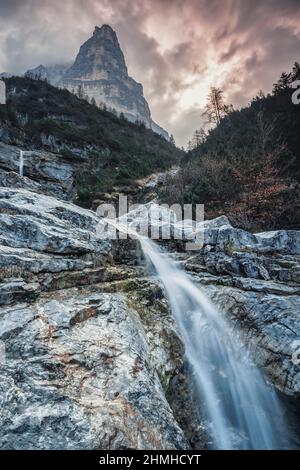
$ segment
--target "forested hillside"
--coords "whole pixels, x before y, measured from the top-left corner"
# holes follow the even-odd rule
[[[133,179],[143,177],[153,172],[167,169],[179,159],[182,154],[174,145],[145,127],[142,123],[130,123],[123,116],[119,117],[111,112],[99,108],[93,104],[88,103],[85,99],[80,99],[66,90],[61,90],[50,85],[45,81],[19,77],[6,78],[7,96],[7,105],[0,105],[0,124],[1,140],[11,144],[17,144],[25,149],[40,148],[57,153],[78,165],[77,178],[77,186],[79,197],[79,202],[88,206],[92,200],[96,191],[108,191],[116,184],[129,184]]]
[[[233,110],[229,108],[229,112],[225,113],[220,122],[206,134],[202,131],[195,132],[194,146],[182,161],[181,170],[161,193],[161,199],[169,201],[174,200],[173,188],[176,187],[176,196],[183,203],[205,203],[208,218],[209,217],[225,213],[231,217],[232,222],[254,230],[280,228],[299,228],[300,224],[299,180],[300,175],[300,105],[293,104],[292,95],[295,91],[291,86],[293,81],[300,78],[300,66],[296,63],[291,73],[283,73],[270,94],[266,96],[261,93],[246,107],[240,110]]]

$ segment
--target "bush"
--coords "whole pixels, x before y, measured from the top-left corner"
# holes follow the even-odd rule
[[[226,161],[220,161],[210,154],[197,161],[195,160],[189,160],[182,166],[177,174],[173,177],[169,177],[160,193],[160,200],[169,204],[179,203],[182,204],[204,204],[212,200],[222,203],[237,197],[241,190],[241,186],[237,177],[230,163]]]

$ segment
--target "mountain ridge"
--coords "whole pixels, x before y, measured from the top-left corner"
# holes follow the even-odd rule
[[[100,27],[96,26],[92,36],[82,44],[72,65],[68,64],[49,66],[40,65],[27,71],[25,75],[32,78],[46,79],[51,84],[58,87],[67,89],[73,93],[80,91],[85,97],[96,102],[98,106],[104,106],[110,109],[114,109],[119,115],[123,115],[131,122],[141,122],[148,128],[159,134],[168,140],[170,135],[163,128],[153,121],[149,105],[143,94],[143,86],[131,77],[128,73],[126,62],[115,31],[108,25],[104,24]]]

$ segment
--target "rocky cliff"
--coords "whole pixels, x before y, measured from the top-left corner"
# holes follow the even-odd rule
[[[0,316],[1,376],[0,449],[119,449],[132,448],[155,449],[179,449],[202,448],[208,445],[199,411],[202,404],[196,402],[191,385],[189,367],[185,359],[181,338],[160,284],[144,270],[137,240],[103,240],[98,229],[102,223],[95,213],[68,202],[72,173],[65,162],[49,162],[49,154],[39,153],[26,163],[27,177],[17,175],[16,149],[4,145],[0,149]],[[300,291],[300,231],[280,231],[254,235],[231,226],[225,216],[211,221],[186,227],[185,236],[192,241],[199,232],[204,234],[204,247],[195,252],[183,252],[181,241],[171,241],[175,257],[243,335],[244,340],[253,353],[253,359],[282,395],[286,413],[292,426],[295,448],[299,445],[299,431],[296,417],[299,410],[300,377],[298,352],[300,333],[299,325]],[[125,219],[133,224],[142,219],[138,210]],[[60,198],[54,197],[53,183],[59,187]],[[179,224],[174,224],[173,233],[183,228]]]
[[[118,114],[122,114],[129,120],[133,122],[137,121],[142,122],[150,129],[168,139],[168,133],[152,120],[149,106],[143,95],[143,89],[142,85],[129,76],[123,53],[114,30],[108,25],[104,25],[100,28],[96,26],[92,37],[87,40],[81,47],[73,65],[69,67],[67,65],[47,67],[41,65],[34,69],[27,71],[26,76],[45,78],[53,85],[68,89],[69,91],[77,93],[80,86],[80,93],[90,99],[94,99],[98,105],[103,105],[116,110]]]
[[[135,241],[118,242],[103,240],[96,234],[99,220],[93,212],[78,207],[66,201],[69,197],[69,189],[65,181],[72,177],[62,160],[59,169],[53,161],[52,169],[62,193],[60,200],[52,196],[50,167],[46,165],[48,155],[36,153],[35,160],[26,162],[27,177],[17,176],[16,148],[0,147],[0,317],[1,374],[0,449],[118,449],[133,448],[156,449],[187,449],[199,441],[199,425],[193,397],[188,388],[188,378],[181,340],[160,286],[148,278],[141,267],[136,266],[139,250]],[[179,396],[185,397],[184,405],[180,404]]]

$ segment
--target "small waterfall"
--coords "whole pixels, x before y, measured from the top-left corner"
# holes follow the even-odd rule
[[[21,149],[20,153],[19,162],[19,174],[22,178],[24,175],[24,159],[23,152]]]
[[[265,382],[263,375],[252,362],[246,349],[241,343],[238,333],[232,330],[224,317],[211,303],[185,272],[177,267],[173,261],[161,253],[155,243],[148,239],[140,238],[141,245],[146,258],[150,261],[163,284],[172,310],[184,341],[187,358],[192,367],[194,384],[198,393],[201,410],[211,442],[211,449],[280,449],[289,447],[285,441],[287,430],[275,390]]]

